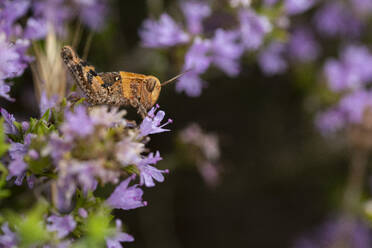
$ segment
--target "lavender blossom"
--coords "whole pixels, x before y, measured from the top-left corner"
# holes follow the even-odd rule
[[[314,18],[315,23],[318,30],[323,34],[329,36],[341,35],[344,36],[348,35],[349,36],[357,36],[360,34],[362,25],[360,21],[356,18],[348,8],[340,2],[331,2],[324,5],[316,14]]]
[[[211,10],[208,4],[200,2],[182,2],[181,4],[181,8],[186,18],[187,24],[188,29],[191,34],[198,34],[202,32],[203,30],[202,23],[203,19],[207,17],[211,14]]]
[[[27,22],[26,28],[24,32],[24,38],[34,40],[39,40],[44,38],[45,37],[46,37],[48,31],[47,24],[46,20],[41,18],[29,18]]]
[[[84,107],[80,105],[80,106],[76,107],[74,112],[67,111],[65,114],[65,121],[61,128],[61,129],[65,135],[66,139],[70,140],[74,138],[75,136],[82,137],[86,137],[86,136],[91,134],[94,130],[94,126],[92,121],[88,115],[85,108]]]
[[[95,177],[100,175],[100,168],[102,168],[103,170],[101,161],[96,160],[92,161],[85,161],[72,160],[68,161],[61,161],[58,165],[59,171],[58,186],[61,188],[66,187],[71,190],[66,191],[67,198],[75,193],[76,186],[80,186],[82,189],[84,194],[86,194],[90,191],[94,191],[96,188],[98,183]]]
[[[285,45],[282,43],[277,42],[273,42],[262,52],[260,53],[259,58],[259,64],[263,72],[267,75],[272,75],[279,74],[283,72],[287,69],[287,64],[283,57],[284,55],[285,49]]]
[[[201,38],[197,37],[194,41],[192,45],[189,49],[185,56],[185,59],[184,70],[189,70],[191,69],[194,73],[198,73],[199,74],[203,73],[207,70],[210,65],[211,61],[211,57],[207,55],[211,48],[211,44],[210,40],[202,40]]]
[[[216,187],[220,182],[221,178],[220,177],[220,172],[217,167],[217,166],[207,161],[204,162],[197,165],[198,169],[202,177],[208,186],[212,187]]]
[[[78,211],[79,216],[81,216],[83,218],[87,218],[88,216],[88,212],[83,208],[79,208]]]
[[[30,62],[30,58],[24,54],[30,44],[27,40],[17,40],[14,45],[7,42],[5,34],[0,32],[0,79],[3,80],[9,78],[20,76],[23,72],[26,67],[28,62]]]
[[[159,182],[163,182],[164,178],[163,173],[169,173],[169,171],[167,170],[160,170],[152,166],[149,165],[151,164],[155,164],[162,159],[159,152],[157,151],[155,155],[155,157],[153,153],[149,153],[148,157],[143,158],[142,160],[137,166],[140,171],[140,185],[146,185],[146,187],[153,187],[155,186],[154,179]]]
[[[15,119],[13,115],[7,112],[5,109],[1,108],[1,114],[5,121],[4,124],[4,132],[7,134],[16,134],[19,132],[14,124]]]
[[[143,24],[142,28],[139,33],[141,37],[143,45],[144,47],[162,48],[172,46],[185,43],[189,41],[189,35],[183,31],[179,25],[167,14],[162,14],[159,21],[150,20],[146,20]]]
[[[66,237],[69,233],[75,229],[76,225],[76,223],[71,215],[67,215],[62,217],[56,215],[52,215],[47,218],[47,220],[49,223],[47,226],[47,230],[50,232],[57,232],[57,237],[61,239],[62,238]]]
[[[116,188],[114,191],[107,200],[107,204],[113,208],[121,209],[126,210],[134,209],[139,207],[146,206],[148,202],[142,201],[142,199],[143,192],[139,187],[138,189],[138,185],[134,185],[129,187],[128,186],[131,180],[135,179],[135,175],[133,175],[122,182]]]
[[[8,170],[9,170],[9,173],[7,177],[7,180],[9,180],[14,177],[17,177],[16,182],[18,183],[15,183],[19,186],[22,184],[25,173],[24,173],[28,165],[23,161],[23,157],[18,157],[16,158],[10,162]]]
[[[4,223],[1,228],[3,233],[3,235],[0,235],[0,243],[1,247],[8,248],[17,247],[18,243],[18,240],[16,234],[9,229],[8,223]]]
[[[58,97],[59,96],[55,95],[50,98],[49,99],[45,92],[42,92],[40,99],[40,105],[39,103],[40,112],[40,116],[43,116],[47,110],[56,106],[58,101]]]
[[[327,135],[335,132],[344,128],[346,121],[346,117],[344,113],[338,109],[331,109],[324,112],[320,113],[316,116],[315,121],[317,128],[323,133],[321,134]]]
[[[286,0],[285,3],[285,7],[288,14],[292,15],[299,14],[304,12],[313,6],[315,2],[315,0]]]
[[[372,10],[372,1],[368,0],[351,0],[353,7],[357,12],[362,14],[363,15],[369,15],[371,10]]]
[[[212,52],[212,59],[214,64],[230,76],[237,76],[240,71],[239,60],[244,50],[242,46],[237,42],[239,37],[239,33],[234,31],[225,31],[221,29],[217,29],[215,35],[211,42]]]
[[[272,30],[272,26],[267,17],[259,15],[252,10],[242,10],[239,14],[241,36],[243,44],[247,50],[257,50],[261,45],[266,34],[267,34]]]
[[[31,140],[35,135],[35,134],[28,133],[24,138],[24,142],[22,143],[15,142],[11,142],[11,145],[9,150],[9,154],[11,158],[11,159],[15,159],[19,157],[23,158],[24,156],[28,151]]]
[[[14,101],[15,99],[11,97],[10,97],[9,93],[11,88],[10,89],[10,85],[5,83],[4,80],[0,79],[0,97],[2,97],[9,101]]]
[[[313,35],[310,30],[302,28],[300,29],[296,29],[292,34],[289,44],[289,52],[291,56],[292,57],[297,60],[303,62],[310,62],[314,60],[318,57],[319,53],[319,47],[315,40]]]
[[[73,16],[74,12],[73,10],[69,8],[63,0],[43,0],[34,2],[32,7],[36,17],[43,19],[49,24],[51,24],[54,29],[57,33],[61,35],[65,35],[66,33],[64,26],[65,23]]]
[[[94,125],[101,125],[108,128],[113,127],[116,125],[126,126],[126,122],[124,118],[123,117],[125,116],[126,112],[125,110],[120,110],[119,112],[119,108],[113,106],[110,110],[107,106],[100,106],[92,109],[89,113],[89,115]]]
[[[47,148],[46,150],[48,154],[50,154],[55,164],[58,164],[61,159],[62,159],[64,154],[72,149],[73,145],[72,142],[70,142],[67,140],[59,136],[57,133],[53,132],[50,136],[50,140],[47,146]]]
[[[23,180],[25,176],[25,172],[27,168],[27,164],[25,163],[23,159],[25,154],[27,154],[29,146],[31,142],[32,137],[35,135],[30,133],[25,136],[23,145],[22,143],[20,143],[12,142],[9,150],[9,154],[11,158],[11,161],[8,167],[9,171],[9,173],[7,177],[7,181],[14,177],[16,177],[15,184],[19,186],[23,183]]]
[[[206,86],[207,83],[200,78],[199,74],[196,73],[192,71],[190,71],[180,78],[176,85],[176,91],[179,92],[185,92],[188,96],[193,97],[197,97],[201,95],[202,89],[202,88]]]
[[[108,9],[104,0],[74,0],[78,6],[80,10],[80,14],[79,15],[83,23],[88,26],[91,30],[97,31],[101,30],[104,26],[104,22],[105,18],[108,13]]]
[[[126,233],[122,232],[122,224],[121,220],[117,219],[116,222],[116,231],[112,237],[110,237],[106,238],[106,242],[107,248],[122,248],[122,245],[119,243],[122,242],[133,242],[134,240],[133,236],[130,235]]]
[[[30,5],[30,1],[24,0],[15,0],[13,1],[5,0],[0,3],[0,9],[2,10],[0,13],[0,30],[4,32],[5,32],[8,37],[15,34],[16,32],[16,28],[14,24],[16,20],[23,16],[27,11]]]
[[[134,133],[130,133],[128,137],[126,137],[116,145],[116,150],[115,154],[116,158],[124,167],[132,164],[136,164],[141,160],[141,156],[140,155],[144,150],[144,144],[136,141],[134,139]]]
[[[363,248],[367,248],[372,246],[371,232],[367,224],[361,221],[357,221],[342,219],[337,219],[335,220],[331,220],[325,223],[318,229],[313,232],[298,239],[295,243],[293,247],[296,248],[313,248],[344,247]]]
[[[160,105],[157,105],[151,109],[148,113],[144,120],[142,122],[140,126],[140,136],[146,136],[150,134],[154,134],[163,132],[170,131],[169,129],[164,129],[163,127],[167,125],[173,121],[170,119],[165,123],[164,122],[161,126],[161,123],[165,116],[165,112],[160,110],[158,112],[159,106]]]
[[[365,46],[347,46],[342,52],[340,61],[333,59],[327,61],[324,68],[325,74],[328,80],[328,84],[331,90],[335,91],[339,91],[347,89],[357,89],[362,87],[366,83],[370,82],[372,79],[372,72],[369,67],[372,66],[372,55]]]
[[[371,108],[372,106],[372,92],[368,91],[357,91],[343,97],[340,101],[338,105],[339,109],[343,112],[345,113],[348,122],[353,124],[357,124],[362,122],[364,114],[367,108]]]

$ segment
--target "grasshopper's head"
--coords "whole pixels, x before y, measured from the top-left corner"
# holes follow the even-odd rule
[[[65,46],[62,48],[61,55],[61,56],[65,63],[66,64],[68,65],[72,63],[77,63],[81,60],[79,58],[74,51],[70,46]]]
[[[158,100],[161,89],[161,85],[160,80],[153,76],[147,76],[145,80],[145,89],[148,93],[150,96],[151,106],[149,107],[152,107],[157,101]]]

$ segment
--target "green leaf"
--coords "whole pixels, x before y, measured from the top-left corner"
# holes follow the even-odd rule
[[[6,136],[4,128],[4,120],[2,117],[0,120],[0,158],[6,153],[9,148],[9,144],[8,144],[4,141],[6,141]]]
[[[9,221],[15,226],[19,235],[20,241],[20,247],[34,247],[32,246],[38,247],[42,244],[49,239],[51,234],[47,231],[44,222],[44,217],[47,212],[48,203],[42,201],[23,217],[17,214],[13,214],[9,217]]]
[[[49,170],[52,166],[52,162],[50,158],[51,157],[40,157],[39,159],[35,160],[32,159],[28,156],[25,157],[25,162],[29,165],[28,167],[30,171],[34,174],[41,175],[45,175],[45,173],[49,171]]]
[[[89,247],[93,248],[98,247],[103,247],[105,242],[105,238],[108,236],[112,235],[114,231],[114,229],[109,226],[112,217],[110,214],[110,210],[106,208],[102,207],[95,213],[91,214],[90,214],[87,220],[85,227],[87,238],[83,242],[89,245],[85,247]]]

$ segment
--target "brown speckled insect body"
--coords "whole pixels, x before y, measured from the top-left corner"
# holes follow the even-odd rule
[[[61,55],[64,62],[72,74],[77,84],[85,94],[89,103],[94,105],[105,104],[117,106],[131,106],[137,109],[139,114],[144,118],[146,115],[148,110],[157,102],[161,89],[162,84],[160,82],[156,77],[122,71],[118,72],[111,72],[97,73],[94,67],[88,64],[83,60],[79,58],[72,48],[68,46],[64,46],[62,49]],[[170,80],[163,84],[163,85],[171,81]]]

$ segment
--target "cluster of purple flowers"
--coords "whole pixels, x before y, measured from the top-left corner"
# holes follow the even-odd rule
[[[304,61],[315,59],[318,48],[309,31],[297,32],[291,41],[285,45],[277,41],[273,40],[272,44],[265,46],[265,39],[279,27],[289,21],[283,21],[288,16],[281,16],[274,19],[259,13],[250,6],[250,1],[229,1],[237,17],[238,26],[230,29],[212,28],[205,24],[204,20],[212,16],[213,12],[209,5],[201,1],[184,1],[180,6],[186,20],[186,28],[179,24],[167,14],[163,14],[158,21],[150,19],[145,21],[140,33],[144,47],[159,48],[164,48],[179,45],[189,44],[184,61],[183,70],[192,70],[179,80],[176,86],[176,91],[183,91],[190,96],[199,96],[206,83],[201,79],[201,75],[212,65],[218,68],[230,77],[237,76],[240,72],[240,60],[244,52],[254,52],[259,51],[259,63],[265,73],[270,75],[283,72],[287,67],[286,61],[281,57],[288,49],[293,50],[293,56]],[[292,1],[288,0],[284,2],[285,14],[290,16],[304,12],[313,6],[314,1]],[[277,9],[276,1],[265,1],[264,7]]]
[[[8,141],[10,145],[8,157],[5,161],[9,172],[7,179],[9,183],[13,181],[17,185],[22,185],[25,177],[30,188],[37,187],[41,185],[51,185],[51,192],[52,206],[58,210],[58,214],[51,214],[45,221],[46,229],[58,239],[59,247],[70,247],[76,237],[70,233],[82,223],[77,219],[86,219],[99,203],[92,194],[99,186],[108,184],[117,185],[115,189],[102,204],[112,209],[128,210],[146,206],[147,202],[142,199],[143,193],[141,186],[151,187],[155,186],[155,181],[164,182],[164,174],[169,170],[160,170],[153,166],[161,160],[159,150],[155,153],[146,153],[145,145],[149,139],[147,135],[169,131],[163,127],[173,121],[169,120],[162,125],[165,114],[158,106],[151,109],[140,125],[129,124],[125,117],[125,110],[120,111],[116,108],[110,109],[106,106],[98,106],[89,109],[83,105],[74,106],[68,102],[67,106],[55,106],[47,111],[39,121],[34,119],[29,122],[18,123],[13,116],[1,108],[1,113],[4,119],[4,131],[8,136]],[[121,247],[120,242],[129,242],[135,240],[129,234],[122,232],[120,220],[116,220],[116,231],[111,233],[106,238],[107,247]],[[17,245],[22,238],[5,223],[2,228],[4,233],[0,237],[0,244],[4,247],[12,247]],[[76,194],[80,194],[90,203],[74,211]],[[139,184],[132,184],[137,173],[139,177]],[[59,121],[52,116],[62,116]],[[43,247],[50,247],[48,241]]]
[[[368,83],[370,83],[372,79],[372,71],[369,69],[372,64],[372,53],[370,53],[367,47],[351,45],[344,48],[342,52],[339,60],[333,59],[329,59],[324,66],[324,73],[328,83],[329,89],[336,93],[341,94],[341,98],[338,103],[327,110],[319,114],[317,118],[317,125],[324,133],[328,133],[336,131],[346,127],[349,125],[354,125],[362,123],[365,112],[372,107],[371,97],[372,93],[368,88]]]
[[[9,94],[11,83],[7,82],[10,79],[22,75],[24,71],[33,58],[27,55],[27,51],[30,46],[32,41],[43,39],[47,34],[53,30],[62,35],[67,35],[66,24],[70,21],[79,18],[81,22],[85,24],[93,30],[98,30],[102,28],[104,24],[104,20],[107,9],[105,2],[101,0],[75,0],[71,1],[57,0],[5,0],[0,2],[0,96],[8,100],[13,101]],[[27,18],[25,24],[19,20]]]

